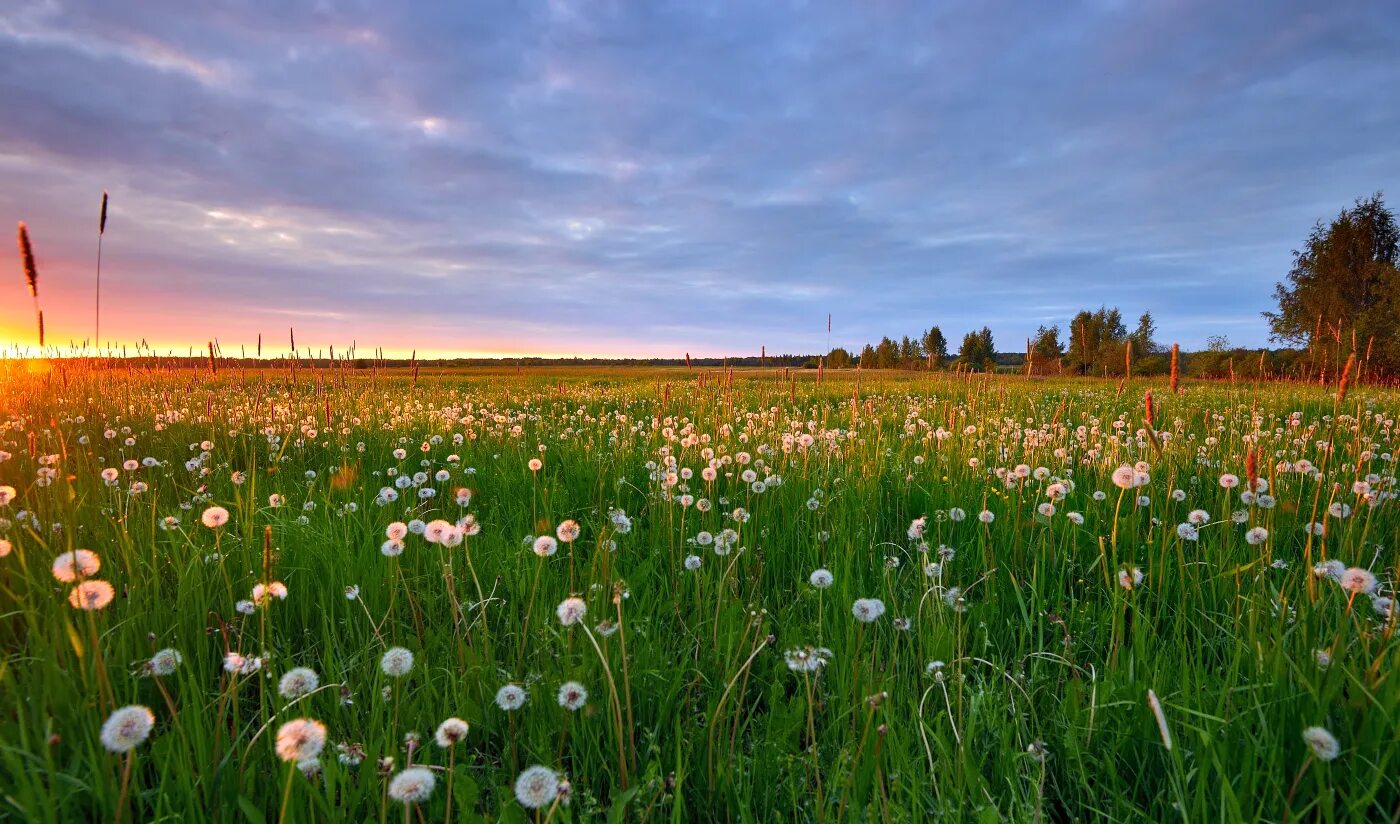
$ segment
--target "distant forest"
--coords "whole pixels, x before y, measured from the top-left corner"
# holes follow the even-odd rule
[[[950,351],[947,338],[937,325],[917,336],[885,337],[855,353],[841,346],[823,354],[760,354],[717,357],[621,358],[590,357],[442,358],[437,359],[362,357],[357,352],[339,353],[303,349],[275,357],[229,356],[213,341],[205,354],[191,349],[186,356],[160,355],[143,346],[133,353],[121,352],[122,363],[175,366],[208,365],[216,369],[282,367],[372,369],[482,367],[508,369],[559,366],[633,366],[709,368],[878,369],[919,371],[938,370],[1105,377],[1169,375],[1173,348],[1158,341],[1151,312],[1144,312],[1130,330],[1117,307],[1080,311],[1064,331],[1058,326],[1041,326],[1020,351],[998,351],[989,327],[966,333],[956,351]],[[1335,376],[1345,357],[1345,347],[1250,349],[1232,346],[1223,335],[1210,338],[1204,350],[1176,352],[1180,374],[1209,378],[1325,378],[1329,372]]]
[[[819,360],[831,369],[852,367],[913,370],[948,369],[977,372],[1018,372],[1031,375],[1070,375],[1108,377],[1166,375],[1171,371],[1172,347],[1157,340],[1157,329],[1150,311],[1140,315],[1135,326],[1128,328],[1117,306],[1080,311],[1064,330],[1059,326],[1040,326],[1020,351],[999,351],[989,327],[966,333],[956,351],[951,350],[946,336],[937,325],[916,336],[885,337],[877,343],[866,344],[857,354],[839,346]],[[1231,345],[1225,336],[1209,337],[1205,350],[1177,352],[1179,370],[1184,374],[1202,377],[1304,377],[1319,375],[1336,361],[1341,349],[1248,349]]]

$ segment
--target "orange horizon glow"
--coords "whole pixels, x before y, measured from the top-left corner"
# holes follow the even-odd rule
[[[46,313],[46,346],[39,350],[36,325],[32,320],[27,327],[10,319],[0,324],[0,359],[54,359],[99,357],[206,357],[211,340],[218,346],[220,357],[275,360],[291,353],[289,329],[285,328],[263,334],[261,357],[257,355],[258,336],[233,340],[217,337],[194,341],[187,338],[145,338],[145,346],[141,348],[142,339],[113,340],[99,351],[90,345],[91,329],[85,337],[76,335],[72,324],[51,324]],[[332,343],[326,343],[327,338],[342,338],[334,333],[294,327],[298,353],[301,358],[328,358],[333,345],[336,357],[343,358],[350,352],[353,340],[355,357],[405,360],[415,355],[420,360],[540,358],[667,359],[733,357],[759,353],[709,353],[697,351],[647,352],[615,348],[569,350],[560,348],[530,350],[511,348],[508,344],[489,348],[476,343],[458,348],[413,346],[410,341],[381,347],[378,353],[375,345],[352,334]]]

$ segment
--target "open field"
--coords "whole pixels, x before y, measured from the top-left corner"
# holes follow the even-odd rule
[[[1393,596],[1400,525],[1395,488],[1399,393],[1368,387],[1153,383],[896,373],[804,375],[793,383],[776,370],[502,370],[455,373],[224,372],[28,371],[10,363],[0,379],[0,819],[66,821],[922,820],[938,813],[976,821],[1380,821],[1400,813],[1400,704]]]

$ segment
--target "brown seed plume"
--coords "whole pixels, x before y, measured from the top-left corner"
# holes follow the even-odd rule
[[[1171,390],[1174,394],[1178,392],[1179,388],[1180,373],[1179,364],[1179,356],[1180,348],[1178,343],[1173,343],[1171,350],[1170,367],[1170,386]]]
[[[38,273],[26,224],[21,221],[18,225],[18,244],[21,257],[23,270],[27,285],[32,298],[37,298]]]
[[[1348,356],[1338,386],[1336,397],[1336,401],[1337,405],[1342,404],[1345,400],[1350,384],[1356,361],[1356,355],[1353,353]]]

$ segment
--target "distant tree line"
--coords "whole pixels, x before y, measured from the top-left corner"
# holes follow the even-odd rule
[[[1212,336],[1203,351],[1176,353],[1181,373],[1203,377],[1337,379],[1350,357],[1360,374],[1400,376],[1400,224],[1378,193],[1343,211],[1327,225],[1319,221],[1301,248],[1293,253],[1294,263],[1285,281],[1275,286],[1278,311],[1265,312],[1273,342],[1289,345],[1283,348],[1249,349],[1232,346],[1224,335]],[[877,344],[866,344],[857,358],[840,346],[827,354],[825,363],[832,368],[927,369],[952,368],[969,371],[1018,371],[1034,375],[1056,374],[1111,377],[1167,374],[1171,368],[1171,350],[1158,341],[1156,324],[1150,311],[1142,313],[1131,330],[1118,307],[1080,310],[1065,327],[1041,325],[1026,343],[1024,353],[997,353],[989,327],[966,333],[956,354],[950,355],[946,337],[937,325],[917,337],[884,338]]]

